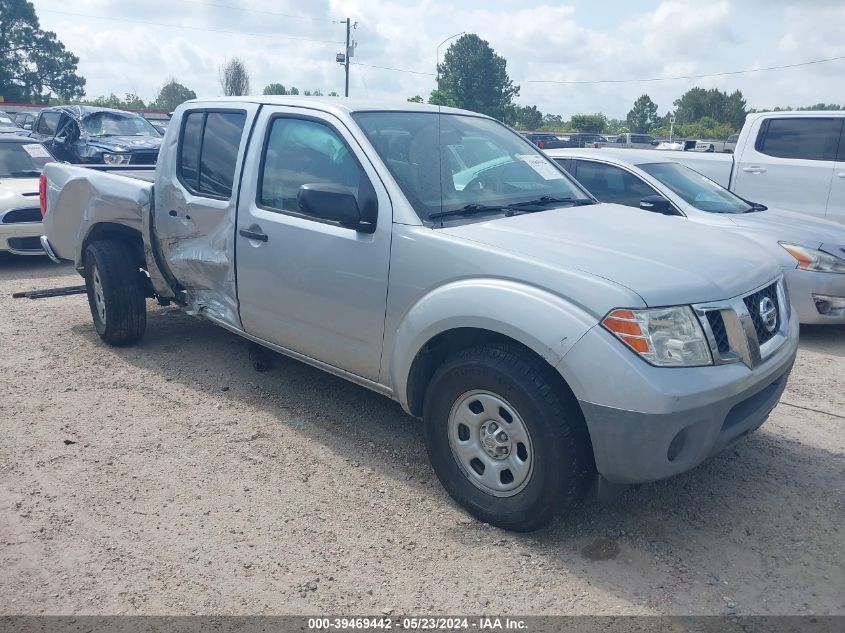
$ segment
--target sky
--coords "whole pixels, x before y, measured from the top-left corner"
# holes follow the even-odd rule
[[[646,92],[657,103],[661,115],[672,109],[672,102],[692,86],[742,91],[750,107],[799,106],[821,102],[845,103],[845,59],[798,68],[701,79],[593,84],[541,83],[545,81],[626,80],[708,74],[785,65],[845,55],[845,2],[838,0],[572,0],[566,3],[488,0],[72,0],[34,0],[42,28],[54,31],[67,48],[80,58],[79,71],[87,80],[87,96],[133,93],[152,101],[159,87],[173,76],[202,97],[220,96],[219,67],[228,57],[241,57],[250,69],[252,92],[259,95],[268,82],[343,94],[344,70],[334,59],[343,49],[346,16],[358,24],[352,35],[358,43],[350,72],[350,96],[396,101],[418,94],[427,97],[435,84],[436,47],[442,40],[461,31],[478,34],[506,59],[508,74],[521,91],[515,102],[566,117],[576,113],[602,112],[608,116],[623,119],[637,97]],[[375,65],[407,71],[382,70]]]

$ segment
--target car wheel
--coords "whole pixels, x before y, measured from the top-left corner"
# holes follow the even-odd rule
[[[137,342],[144,334],[146,323],[146,299],[144,287],[144,278],[138,266],[132,264],[134,257],[127,246],[117,241],[106,240],[94,242],[87,247],[85,258],[85,278],[88,299],[96,331],[102,340],[113,346],[124,346]]]
[[[592,467],[587,431],[577,403],[558,389],[552,371],[539,359],[509,346],[482,346],[457,352],[437,369],[426,392],[424,412],[426,446],[436,474],[451,496],[474,516],[489,524],[515,531],[531,531],[543,526],[559,511],[569,507],[579,499]]]

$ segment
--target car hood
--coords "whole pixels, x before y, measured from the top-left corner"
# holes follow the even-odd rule
[[[562,268],[577,269],[619,284],[638,294],[648,306],[678,305],[728,299],[752,290],[774,279],[780,271],[775,259],[759,246],[731,232],[685,221],[681,218],[632,212],[631,208],[613,204],[598,204],[586,206],[551,210],[440,229],[447,234],[476,242]]]
[[[105,137],[90,137],[87,144],[92,147],[98,147],[105,150],[123,153],[131,153],[135,151],[141,151],[158,150],[161,145],[162,137],[133,136],[109,136]]]
[[[0,213],[14,208],[27,207],[36,207],[40,206],[39,194],[39,178],[0,178]]]
[[[793,243],[817,249],[821,244],[845,247],[845,225],[831,221],[807,215],[774,208],[770,208],[766,211],[743,214],[733,214],[729,216],[732,223],[741,229],[764,234],[771,237],[775,241],[781,241]]]

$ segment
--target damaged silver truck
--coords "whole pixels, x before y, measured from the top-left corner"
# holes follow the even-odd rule
[[[71,165],[48,164],[42,182],[43,246],[52,259],[72,261],[85,282],[95,329],[106,344],[127,346],[143,338],[148,298],[180,307],[260,345],[311,364],[395,399],[423,425],[426,447],[437,476],[456,501],[481,520],[511,530],[534,530],[575,503],[590,481],[647,482],[685,472],[759,427],[779,400],[795,359],[798,331],[777,261],[739,236],[655,214],[632,214],[628,208],[600,203],[521,136],[491,118],[460,110],[404,103],[389,105],[316,98],[243,97],[186,103],[178,108],[164,140],[153,183]]]

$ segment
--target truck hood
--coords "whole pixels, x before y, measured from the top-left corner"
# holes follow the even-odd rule
[[[39,192],[39,182],[38,178],[0,178],[0,213],[14,208],[29,207],[40,207]]]
[[[731,222],[739,228],[757,233],[761,233],[771,237],[775,241],[783,241],[813,248],[817,248],[822,244],[845,247],[845,225],[831,221],[807,215],[774,208],[770,208],[766,211],[729,215]]]
[[[88,141],[88,145],[112,152],[129,153],[136,151],[141,151],[158,150],[161,145],[162,138],[158,137],[138,136],[104,136],[102,137],[91,137]]]
[[[728,299],[752,290],[774,279],[781,272],[776,260],[758,245],[732,232],[688,222],[682,218],[637,213],[628,207],[612,204],[598,204],[588,206],[558,209],[439,229],[447,234],[480,243],[560,268],[575,269],[615,282],[638,294],[648,306],[678,305]]]

